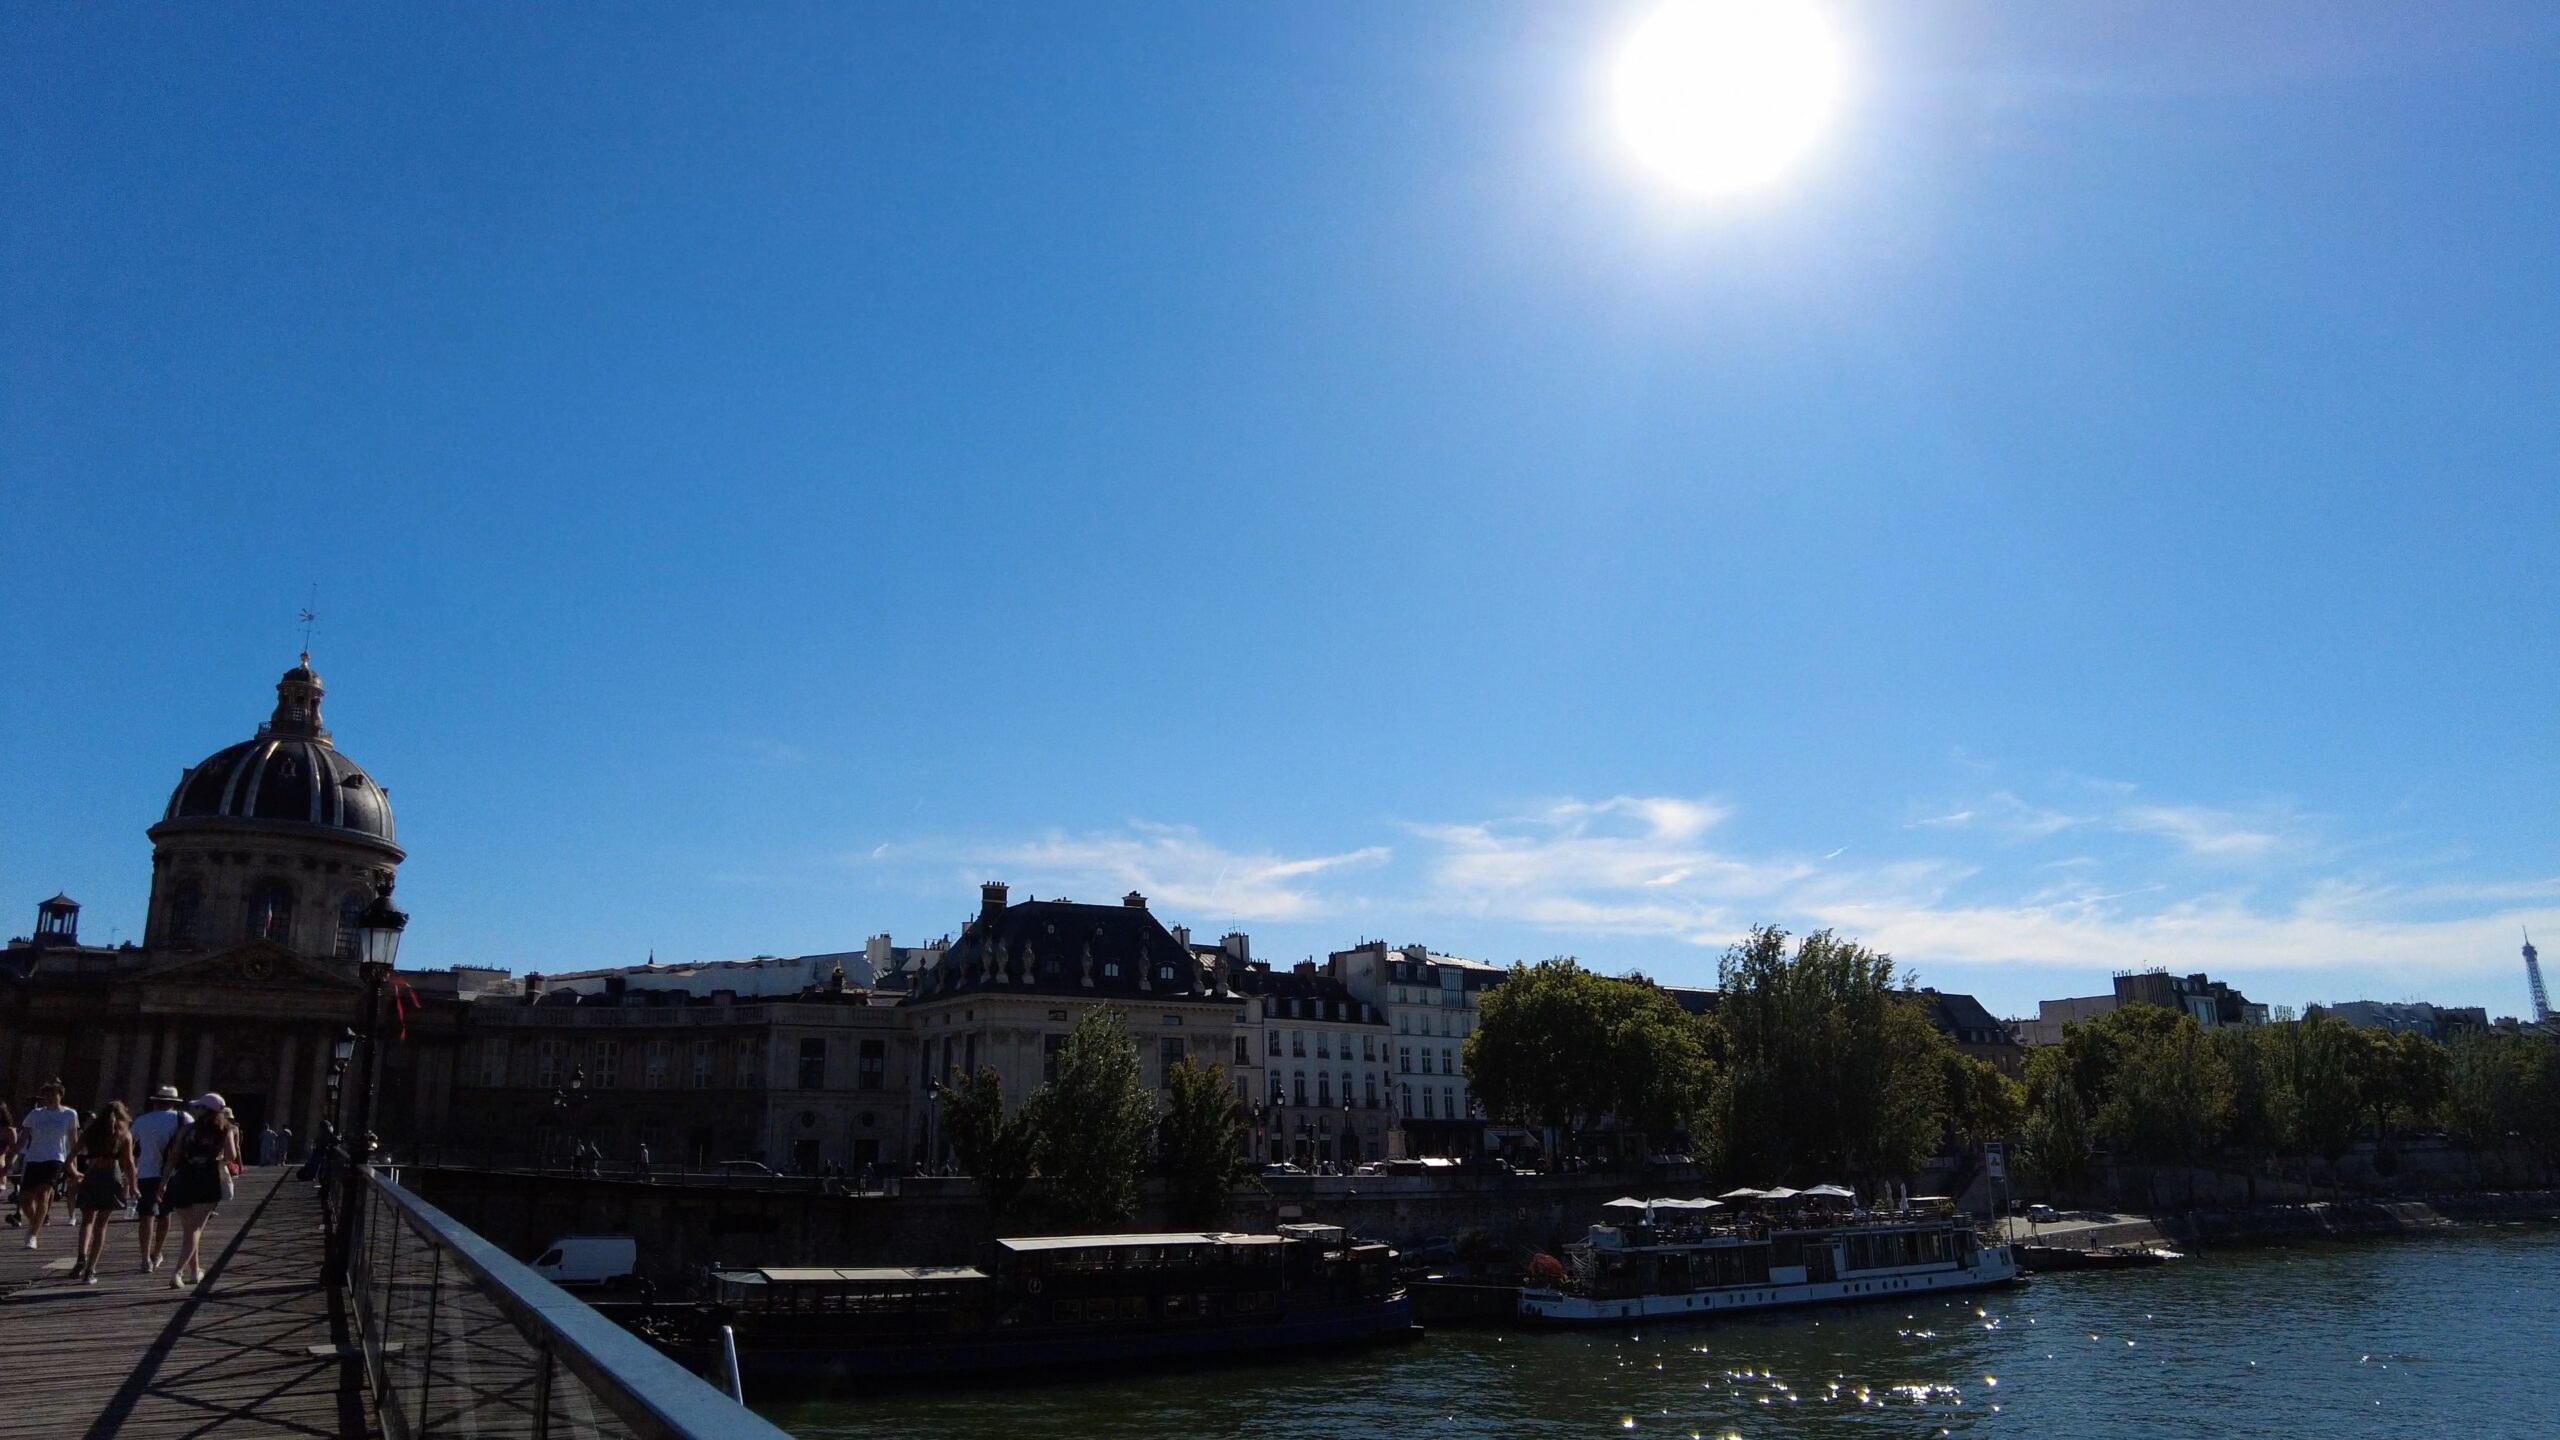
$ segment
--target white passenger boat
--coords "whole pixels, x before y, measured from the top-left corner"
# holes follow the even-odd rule
[[[1520,1315],[1529,1323],[1569,1325],[1720,1316],[1781,1307],[1908,1297],[2012,1283],[2022,1274],[2011,1245],[1983,1238],[1968,1219],[1941,1205],[1894,1211],[1807,1215],[1795,1207],[1719,1220],[1705,1215],[1714,1202],[1626,1202],[1620,1207],[1641,1207],[1644,1218],[1592,1225],[1586,1239],[1567,1247],[1563,1283],[1531,1284],[1520,1292]]]

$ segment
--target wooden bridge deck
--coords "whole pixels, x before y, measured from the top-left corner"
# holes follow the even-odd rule
[[[0,1374],[9,1377],[7,1400],[0,1403],[0,1440],[172,1440],[176,1437],[371,1437],[378,1433],[360,1362],[328,1353],[345,1338],[323,1282],[322,1211],[312,1187],[281,1167],[250,1168],[207,1228],[202,1249],[207,1278],[189,1292],[169,1287],[178,1247],[174,1223],[162,1271],[143,1275],[132,1221],[112,1223],[95,1287],[68,1282],[76,1230],[61,1209],[46,1226],[40,1250],[27,1251],[25,1229],[0,1226]]]

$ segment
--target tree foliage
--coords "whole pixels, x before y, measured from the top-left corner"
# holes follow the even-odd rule
[[[1223,1223],[1229,1193],[1250,1171],[1243,1144],[1245,1124],[1226,1066],[1215,1062],[1202,1066],[1187,1056],[1171,1066],[1168,1076],[1169,1099],[1164,1122],[1164,1164],[1176,1223],[1216,1229]]]
[[[1892,959],[1825,931],[1805,936],[1789,954],[1786,931],[1763,926],[1727,952],[1719,965],[1723,997],[1717,1016],[1726,1048],[1726,1065],[1712,1108],[1722,1139],[1722,1163],[1732,1173],[1810,1183],[1818,1178],[1869,1180],[1910,1171],[1936,1149],[1947,1117],[1945,1042],[1917,1005],[1898,996]]]
[[[1036,1112],[1036,1158],[1053,1203],[1068,1222],[1099,1227],[1124,1223],[1137,1212],[1140,1180],[1148,1161],[1155,1125],[1155,1100],[1142,1081],[1137,1044],[1116,1010],[1105,1007],[1088,1012],[1066,1039],[1059,1054],[1055,1079],[1039,1088],[1029,1109]]]
[[[993,1209],[1000,1214],[1010,1212],[1030,1178],[1034,1156],[1034,1106],[1028,1105],[1006,1113],[1001,1080],[994,1067],[981,1067],[976,1073],[938,1091],[943,1126],[961,1169],[977,1180]]]
[[[2094,1167],[2095,1134],[2086,1102],[2082,1099],[2064,1052],[2059,1046],[2042,1048],[2031,1054],[2026,1065],[2031,1110],[2021,1132],[2021,1147],[2025,1160],[2049,1184],[2063,1191],[2077,1190],[2088,1183]]]
[[[1532,965],[1516,964],[1503,984],[1484,993],[1478,1026],[1464,1044],[1465,1067],[1471,1087],[1488,1111],[1511,1122],[1578,1132],[1609,1116],[1658,1138],[1683,1127],[1697,1111],[1707,1092],[1712,1065],[1707,1032],[1660,988],[1639,979],[1614,979],[1588,971],[1567,957]]]

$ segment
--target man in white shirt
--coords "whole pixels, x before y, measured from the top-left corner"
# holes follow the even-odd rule
[[[40,1233],[49,1215],[55,1185],[64,1174],[72,1142],[80,1124],[78,1112],[62,1105],[63,1087],[58,1078],[37,1088],[39,1104],[29,1110],[20,1127],[20,1142],[25,1159],[20,1192],[21,1205],[29,1231],[25,1248],[38,1249]]]
[[[143,1273],[150,1273],[160,1267],[167,1226],[167,1210],[160,1200],[164,1174],[163,1159],[170,1143],[186,1125],[181,1098],[175,1086],[163,1085],[151,1096],[148,1111],[131,1122],[138,1190],[135,1228],[140,1245]]]

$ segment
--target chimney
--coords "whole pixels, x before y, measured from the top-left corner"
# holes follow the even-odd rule
[[[1317,973],[1316,963],[1310,958],[1299,961],[1293,967],[1294,973],[1301,976],[1314,977]]]
[[[982,921],[992,922],[1007,906],[1008,886],[1002,882],[987,882],[981,885],[982,899],[980,917]]]
[[[1251,959],[1249,936],[1240,931],[1230,931],[1221,938],[1220,947],[1225,953],[1239,960],[1247,960]]]
[[[627,989],[627,977],[619,973],[606,976],[604,980],[604,993],[610,999],[618,1001],[623,997]]]
[[[1147,903],[1146,898],[1141,892],[1133,890],[1124,895],[1122,902],[1124,907],[1144,909]]]
[[[540,996],[543,977],[537,972],[528,974],[524,977],[523,986],[524,995],[529,1001]]]
[[[1170,928],[1170,932],[1179,944],[1187,948],[1191,939],[1191,933],[1187,925],[1176,925]]]

